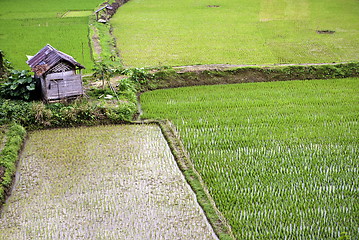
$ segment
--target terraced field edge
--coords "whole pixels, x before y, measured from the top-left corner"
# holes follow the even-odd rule
[[[256,66],[232,68],[225,69],[221,68],[210,68],[207,70],[197,70],[194,67],[192,71],[187,68],[186,71],[180,68],[165,67],[155,70],[151,70],[147,77],[148,81],[142,85],[141,92],[158,89],[172,88],[203,85],[230,84],[237,83],[260,82],[285,81],[294,80],[327,79],[339,78],[358,77],[359,75],[359,62],[352,62],[348,63],[315,65],[307,64],[309,65],[277,66],[270,66],[266,67],[260,66]]]
[[[16,164],[26,136],[26,132],[24,128],[18,124],[14,123],[9,126],[9,129],[6,134],[6,142],[3,149],[0,153],[0,211],[2,206],[10,192],[16,170]]]
[[[195,193],[198,202],[204,211],[208,220],[212,226],[215,232],[221,240],[231,240],[235,239],[230,226],[224,217],[221,213],[217,208],[204,183],[201,177],[194,167],[190,159],[188,154],[185,149],[174,126],[170,121],[166,120],[159,121],[152,121],[159,125],[165,138],[180,169],[184,175],[188,183],[191,187]]]

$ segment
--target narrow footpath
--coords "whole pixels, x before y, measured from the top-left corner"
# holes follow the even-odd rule
[[[48,130],[31,132],[27,141],[18,166],[17,180],[12,193],[1,212],[0,221],[0,239],[10,240],[15,239],[117,239],[172,239],[193,240],[218,239],[208,222],[191,189],[186,182],[174,159],[165,139],[157,125],[113,125],[103,126]]]

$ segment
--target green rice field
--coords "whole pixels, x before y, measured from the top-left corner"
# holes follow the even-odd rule
[[[359,171],[359,78],[342,79],[278,82],[192,87],[151,91],[140,96],[144,113],[143,118],[169,119],[175,124],[196,168],[204,180],[219,209],[228,220],[237,239],[337,239],[345,233],[352,239],[359,238],[359,207],[358,203],[359,185],[358,175]]]
[[[355,0],[303,0],[299,1],[293,0],[189,0],[176,1],[160,0],[132,0],[119,9],[111,22],[114,27],[114,33],[117,38],[117,45],[120,50],[124,65],[136,67],[167,66],[176,66],[202,64],[267,64],[290,63],[313,63],[355,61],[359,61],[359,2]],[[327,30],[335,32],[328,35]],[[325,31],[321,35],[316,31]]]
[[[72,56],[87,68],[86,72],[90,71],[93,65],[88,35],[88,17],[91,13],[102,1],[98,0],[81,0],[73,1],[69,0],[59,1],[50,0],[46,1],[38,0],[13,0],[9,1],[5,0],[0,0],[0,47],[5,53],[7,57],[17,69],[30,69],[26,63],[26,55],[34,55],[43,47],[47,44],[51,44],[54,47]]]

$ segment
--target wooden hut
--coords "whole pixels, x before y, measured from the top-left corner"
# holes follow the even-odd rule
[[[42,98],[46,101],[50,101],[79,96],[83,94],[81,70],[85,68],[71,56],[64,53],[48,44],[43,48],[34,56],[29,58],[27,63],[35,74],[35,78],[40,79],[41,85]]]

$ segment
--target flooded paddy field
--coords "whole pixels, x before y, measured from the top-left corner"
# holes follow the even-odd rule
[[[159,128],[155,125],[120,125],[118,126],[104,126],[38,131],[30,133],[19,162],[17,178],[13,191],[1,213],[0,224],[0,239],[202,239],[217,239],[208,223],[191,190],[184,179]]]

